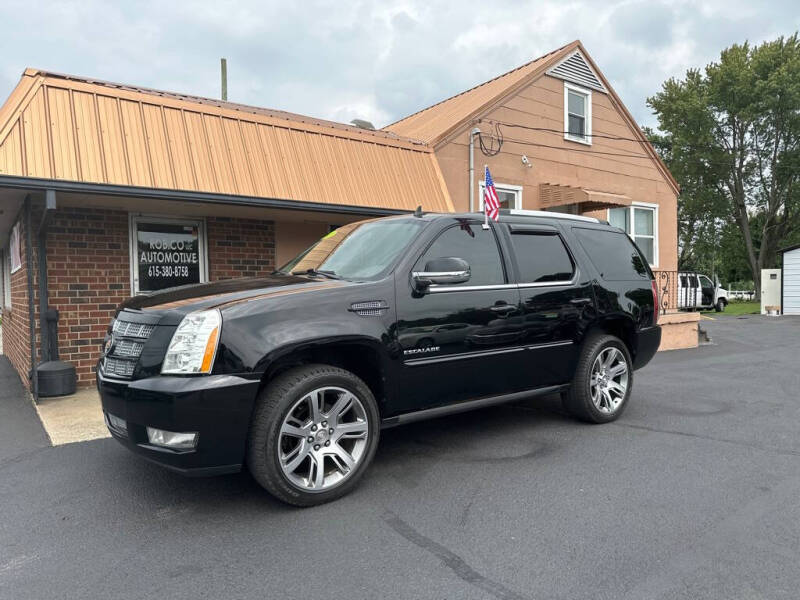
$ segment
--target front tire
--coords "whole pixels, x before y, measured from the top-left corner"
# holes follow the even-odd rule
[[[267,385],[258,400],[252,420],[247,450],[247,465],[255,480],[274,496],[287,503],[303,507],[318,505],[338,498],[348,493],[357,485],[373,458],[377,447],[380,431],[379,411],[373,394],[363,381],[351,372],[327,365],[307,365],[292,369],[281,375]]]
[[[722,299],[719,299],[715,305],[715,311],[719,313],[724,311],[726,306],[726,302]]]
[[[631,357],[626,345],[619,339],[611,335],[601,334],[589,336],[583,347],[572,383],[569,389],[562,397],[563,406],[571,414],[581,420],[591,423],[606,423],[616,420],[622,413],[627,405],[633,386],[633,373]]]

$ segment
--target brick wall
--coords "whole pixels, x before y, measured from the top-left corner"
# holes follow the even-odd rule
[[[23,382],[27,385],[30,368],[30,346],[29,319],[25,238],[26,232],[26,223],[23,212],[20,219],[22,236],[20,241],[21,245],[22,268],[10,274],[12,307],[5,307],[5,299],[0,299],[2,306],[2,322],[3,352],[9,359],[22,378]]]
[[[257,276],[271,273],[275,267],[275,246],[274,223],[270,221],[215,217],[206,219],[209,262],[209,281],[243,277]]]
[[[57,210],[50,223],[47,242],[48,282],[50,306],[59,310],[59,359],[75,364],[79,385],[90,385],[94,380],[94,372],[105,332],[117,306],[130,295],[128,212],[96,209],[66,208]]]
[[[48,229],[47,250],[49,301],[51,307],[59,310],[59,358],[74,364],[77,370],[79,387],[93,385],[95,368],[106,329],[118,305],[130,295],[129,218],[126,211],[69,207],[55,210]],[[210,281],[268,274],[274,269],[275,257],[274,225],[271,221],[210,217],[206,220],[209,276]],[[12,275],[12,311],[3,310],[3,334],[4,350],[26,383],[30,366],[29,349],[27,281],[23,241],[23,268]],[[39,336],[38,305],[38,278],[36,259],[36,244],[34,240],[34,294],[37,349]],[[37,224],[42,216],[38,210],[33,213],[33,222]]]

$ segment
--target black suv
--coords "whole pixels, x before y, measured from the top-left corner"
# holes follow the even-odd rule
[[[502,211],[499,222],[486,226],[477,214],[418,214],[364,221],[339,228],[271,276],[176,288],[153,295],[133,297],[121,306],[109,329],[96,375],[107,425],[114,437],[139,455],[186,475],[211,475],[239,471],[245,462],[256,480],[280,500],[305,507],[340,497],[355,486],[373,458],[382,428],[543,394],[560,393],[566,410],[581,420],[600,424],[618,418],[630,398],[634,371],[649,362],[660,344],[656,286],[644,256],[625,233],[593,218],[528,211]]]

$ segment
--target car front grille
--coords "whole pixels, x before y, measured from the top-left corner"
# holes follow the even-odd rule
[[[141,354],[144,344],[140,342],[124,339],[115,343],[112,350],[112,356],[121,357],[138,358]]]
[[[149,338],[153,331],[155,326],[148,324],[123,321],[118,320],[114,322],[113,330],[114,336],[124,337],[128,337],[145,339]]]
[[[118,359],[106,357],[104,360],[103,369],[105,374],[116,377],[129,379],[132,377],[135,366],[135,361]]]
[[[102,366],[103,372],[108,376],[125,379],[132,379],[137,362],[143,351],[145,343],[155,330],[155,326],[150,324],[127,321],[123,317],[115,320],[112,329],[113,340],[110,348],[103,359]]]

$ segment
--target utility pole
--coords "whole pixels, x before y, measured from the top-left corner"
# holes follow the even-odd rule
[[[221,98],[223,101],[227,101],[227,62],[226,58],[221,58]]]

